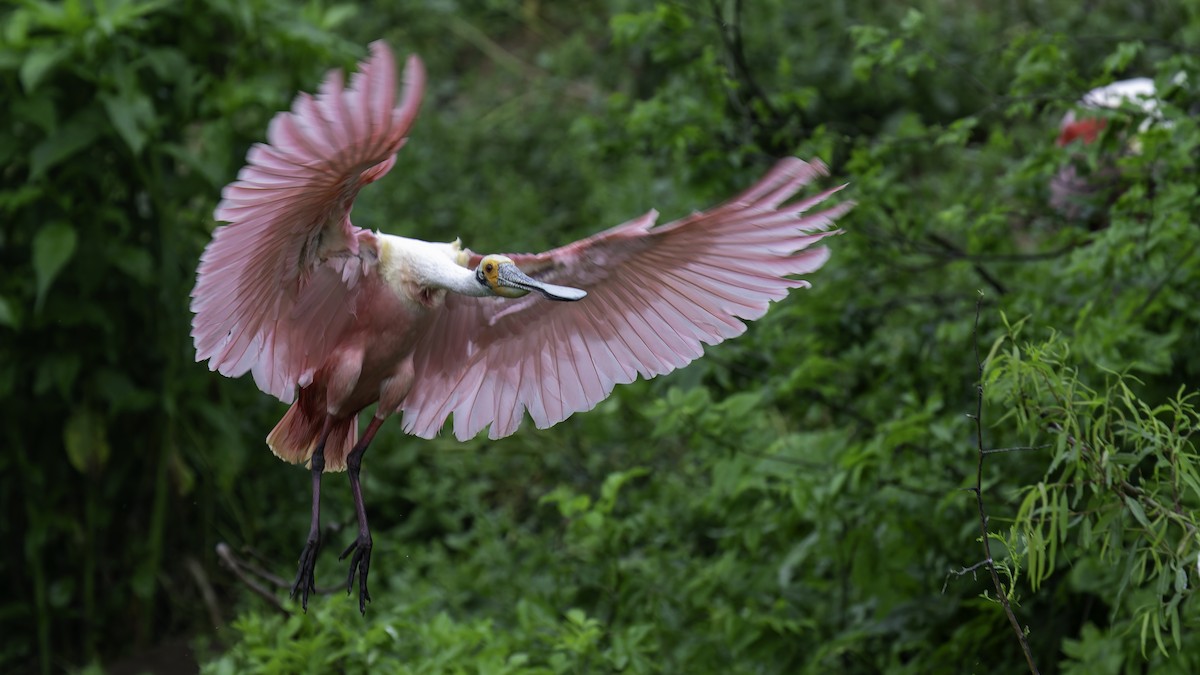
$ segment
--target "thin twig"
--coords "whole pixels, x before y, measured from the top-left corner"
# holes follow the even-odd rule
[[[976,263],[998,263],[1009,262],[1013,263],[1042,262],[1062,257],[1081,247],[1086,242],[1073,241],[1057,249],[1043,252],[1025,253],[1001,253],[973,254],[957,247],[948,250],[945,244],[950,242],[936,234],[932,234],[929,238],[941,240],[938,242],[942,250],[935,253],[947,255],[953,259]]]
[[[210,621],[214,630],[220,629],[223,624],[219,604],[214,590],[203,567],[195,557],[187,556],[184,562],[186,567],[196,583],[209,614]]]
[[[974,488],[981,527],[981,533],[986,565],[990,573],[999,600],[1017,637],[1031,672],[1035,675],[1040,675],[1031,650],[1023,630],[1010,605],[1008,597],[993,561],[988,530],[988,520],[982,495],[982,477],[985,457],[987,453],[984,448],[982,426],[984,364],[980,357],[978,332],[981,306],[983,294],[981,292],[977,300],[973,333],[974,352],[978,371],[976,409],[974,417],[978,455],[976,484]]]
[[[944,594],[948,585],[950,578],[955,576],[960,577],[970,573],[975,578],[974,572],[983,567],[990,565],[993,561],[990,559],[986,559],[968,567],[963,567],[957,570],[950,570],[947,575],[941,592]]]
[[[723,11],[718,0],[710,0],[711,12],[723,45],[733,62],[735,71],[749,90],[750,98],[758,100],[773,121],[780,119],[779,113],[755,78],[746,58],[741,30],[742,0],[734,0],[734,16],[731,22],[725,20]]]
[[[278,610],[286,614],[291,614],[269,588],[261,583],[260,579],[277,588],[287,589],[292,585],[282,578],[268,572],[251,563],[240,560],[226,543],[222,542],[216,546],[216,551],[224,566],[234,573],[240,581],[256,593],[265,599]],[[319,595],[330,595],[342,591],[345,587],[339,583],[331,586],[319,587],[312,593]]]
[[[971,267],[975,270],[978,275],[999,294],[1003,295],[1007,293],[1006,287],[979,262],[970,262]],[[935,233],[928,236],[929,240],[959,258],[963,258],[967,253],[953,243]]]
[[[239,563],[226,543],[221,542],[216,545],[216,552],[225,567],[234,573],[239,580],[262,598],[283,615],[290,617],[291,613],[287,610],[273,593],[243,571]]]
[[[1171,268],[1160,282],[1148,293],[1146,297],[1134,313],[1131,320],[1138,320],[1160,293],[1172,282],[1177,271],[1187,263],[1190,262],[1197,249],[1197,244],[1193,243]]]
[[[459,37],[470,43],[491,60],[494,64],[518,77],[529,80],[536,80],[544,77],[545,73],[535,66],[527,63],[499,44],[494,41],[475,25],[461,18],[453,17],[447,24],[448,28]]]
[[[984,450],[982,454],[991,454],[1012,452],[1040,450],[1054,447],[1054,444],[1042,444],[1044,445],[1032,446],[1019,446],[1000,448],[995,448]]]
[[[254,562],[239,559],[237,561],[241,568],[279,588],[290,589],[291,583],[281,577],[271,573]],[[258,557],[257,552],[253,552],[256,558]]]

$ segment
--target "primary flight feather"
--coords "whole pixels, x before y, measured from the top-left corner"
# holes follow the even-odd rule
[[[434,243],[359,229],[348,217],[358,190],[388,173],[413,124],[426,84],[420,59],[409,57],[398,102],[395,63],[387,47],[378,41],[347,85],[339,71],[330,72],[315,96],[300,93],[289,112],[278,113],[269,126],[266,144],[254,144],[237,179],[223,190],[214,218],[223,222],[202,255],[191,303],[197,360],[230,377],[251,372],[258,387],[292,406],[266,440],[274,453],[287,461],[310,464],[314,514],[294,588],[306,609],[319,545],[319,490],[322,471],[348,469],[359,523],[359,535],[342,556],[352,555],[347,590],[358,573],[360,609],[365,610],[371,541],[358,477],[362,456],[384,419],[402,411],[405,432],[429,439],[452,418],[454,436],[466,440],[486,428],[493,439],[514,433],[527,412],[538,428],[546,428],[604,400],[615,385],[670,372],[701,356],[702,347],[738,335],[773,302],[807,283],[792,277],[820,269],[830,253],[816,242],[833,234],[832,224],[852,206],[848,201],[819,212],[809,212],[840,187],[788,204],[801,188],[827,172],[822,164],[782,159],[756,185],[718,207],[657,227],[655,211],[595,235],[542,254],[478,255],[453,243]],[[359,436],[357,413],[377,401],[376,413]]]

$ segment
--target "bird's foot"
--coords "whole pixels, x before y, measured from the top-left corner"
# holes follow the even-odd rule
[[[338,560],[343,560],[352,553],[347,581],[347,593],[352,592],[356,571],[358,572],[359,588],[359,601],[360,613],[365,614],[366,605],[371,599],[368,589],[368,576],[372,545],[372,539],[369,532],[361,532],[356,539],[340,556]]]
[[[310,592],[315,592],[315,564],[320,545],[320,535],[316,534],[309,537],[300,555],[298,572],[291,589],[290,597],[295,598],[298,593],[301,595],[302,607],[305,613],[307,612],[307,602]]]

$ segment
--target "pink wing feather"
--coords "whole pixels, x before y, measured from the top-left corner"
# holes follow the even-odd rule
[[[517,301],[452,295],[414,350],[415,384],[403,404],[405,431],[426,438],[434,436],[452,413],[455,437],[467,440],[489,425],[491,439],[513,434],[527,409],[538,428],[551,426],[604,400],[616,385],[669,372],[701,356],[703,347],[743,333],[746,321],[762,317],[771,301],[782,299],[790,289],[808,285],[788,276],[809,273],[821,267],[829,256],[827,248],[809,246],[836,232],[827,228],[853,206],[849,201],[817,213],[802,215],[841,187],[835,188],[805,200],[780,206],[813,178],[826,173],[826,167],[793,158],[781,161],[758,183],[728,203],[655,228],[656,211],[568,246],[537,255],[513,255],[514,261],[530,276],[551,283],[584,288],[590,295],[577,302],[552,302],[535,293]]]
[[[351,224],[348,213],[360,188],[388,172],[414,121],[424,91],[425,75],[420,59],[409,57],[401,101],[396,103],[396,70],[392,55],[383,43],[377,42],[346,88],[340,70],[329,73],[316,96],[300,94],[289,111],[276,114],[268,128],[268,144],[254,144],[236,181],[226,187],[213,217],[229,224],[218,227],[201,258],[197,283],[192,293],[192,332],[199,362],[208,359],[210,368],[232,377],[251,370],[260,389],[291,403],[297,384],[305,385],[348,323],[364,276],[371,274],[378,253],[374,235]]]

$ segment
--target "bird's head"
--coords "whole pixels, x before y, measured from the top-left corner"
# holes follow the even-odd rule
[[[475,272],[476,280],[490,291],[494,295],[507,298],[520,298],[535,290],[541,293],[548,299],[562,301],[577,301],[588,295],[584,290],[541,282],[530,277],[521,271],[511,259],[505,256],[492,254],[482,258]]]

